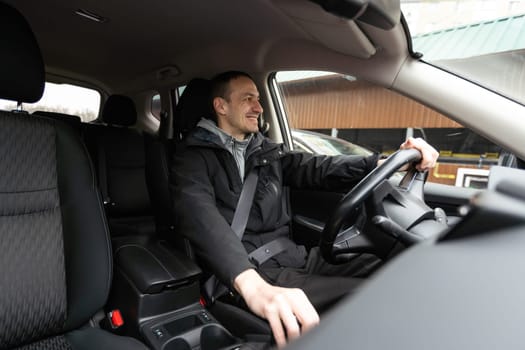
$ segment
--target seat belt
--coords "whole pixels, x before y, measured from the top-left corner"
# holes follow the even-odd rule
[[[289,241],[290,241],[288,237],[281,237],[266,243],[250,253],[249,255],[251,262],[255,264],[258,267],[271,258],[287,249],[289,246]]]
[[[253,202],[254,197],[258,179],[258,169],[253,169],[248,175],[244,183],[237,205],[231,225],[232,230],[235,232],[238,237],[242,240],[249,216]]]
[[[253,202],[258,180],[258,171],[255,167],[248,175],[244,183],[231,224],[231,227],[241,241],[244,234],[247,223]],[[287,248],[286,244],[289,239],[282,237],[266,243],[249,254],[250,260],[258,267],[272,257],[282,252]],[[212,303],[218,298],[228,292],[228,288],[221,283],[213,274],[204,284],[203,288],[207,298]]]
[[[243,186],[231,225],[232,230],[236,233],[240,240],[242,240],[252,206],[258,179],[258,171],[254,168],[247,177]],[[266,243],[250,253],[249,256],[250,260],[258,267],[272,257],[282,252],[287,249],[288,238],[282,237]]]
[[[105,149],[103,144],[106,136],[104,132],[101,138],[96,138],[97,146],[98,169],[99,185],[102,196],[104,207],[110,206],[111,202],[111,197],[110,199],[108,189],[107,170],[107,166]]]

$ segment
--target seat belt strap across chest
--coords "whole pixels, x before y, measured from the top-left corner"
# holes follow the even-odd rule
[[[258,171],[254,168],[248,175],[244,183],[234,215],[231,226],[232,229],[241,240],[244,234],[250,211],[252,206],[258,179]],[[250,260],[258,267],[272,257],[284,251],[287,247],[286,243],[287,239],[282,237],[282,238],[274,240],[265,244],[249,254]]]
[[[258,173],[257,169],[253,169],[248,175],[244,182],[242,190],[239,198],[231,225],[232,229],[241,240],[242,238],[246,227],[253,201],[258,180]]]

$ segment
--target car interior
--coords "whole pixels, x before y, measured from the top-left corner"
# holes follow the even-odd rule
[[[208,102],[210,78],[226,70],[247,71],[258,85],[264,112],[259,121],[262,134],[294,150],[291,125],[275,73],[306,70],[337,72],[388,89],[440,113],[498,145],[513,160],[491,167],[486,189],[460,187],[426,181],[429,175],[410,169],[400,174],[398,168],[415,163],[422,156],[414,149],[395,152],[347,193],[288,188],[292,238],[309,249],[318,246],[325,260],[336,265],[357,253],[374,253],[386,263],[357,292],[323,315],[319,326],[287,345],[288,349],[406,348],[522,348],[521,326],[525,320],[525,283],[522,277],[525,266],[525,193],[523,168],[525,123],[515,117],[524,115],[525,103],[428,62],[413,47],[399,1],[371,0],[284,0],[167,2],[159,0],[142,3],[113,0],[46,1],[0,0],[0,99],[10,101],[14,108],[0,108],[0,211],[0,349],[261,349],[275,347],[268,322],[252,313],[207,294],[202,285],[212,275],[194,254],[191,243],[177,229],[177,211],[170,196],[170,170],[174,153],[202,117],[210,113]],[[30,110],[24,107],[40,100],[48,83],[70,84],[99,91],[100,105],[91,121],[69,111]],[[525,49],[512,51],[513,56],[524,57]],[[153,114],[152,101],[158,103],[158,115]]]

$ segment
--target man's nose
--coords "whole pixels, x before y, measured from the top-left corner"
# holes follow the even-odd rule
[[[253,110],[258,113],[259,113],[259,114],[263,112],[263,108],[259,101],[255,101],[253,106]]]

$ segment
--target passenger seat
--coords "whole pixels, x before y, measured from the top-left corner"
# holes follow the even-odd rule
[[[45,111],[36,111],[31,114],[33,115],[42,116],[48,118],[60,121],[68,125],[80,135],[81,133],[81,119],[79,116],[62,113],[57,112]]]
[[[112,349],[147,350],[145,346],[134,339],[116,336],[95,326],[95,315],[106,303],[112,278],[111,250],[99,196],[94,185],[92,168],[79,136],[62,123],[46,118],[31,116],[24,112],[0,112],[0,205],[0,349]],[[27,22],[17,10],[0,2],[0,98],[19,102],[36,102],[41,98],[44,87],[44,63],[36,40]]]
[[[124,242],[130,239],[137,241],[146,240],[156,233],[154,218],[145,176],[145,151],[144,138],[142,132],[131,127],[136,123],[137,113],[133,100],[127,96],[113,95],[107,99],[102,112],[102,120],[105,124],[97,124],[93,123],[83,124],[84,138],[97,173],[99,187],[102,194],[109,224],[110,234],[116,246],[120,240]]]

